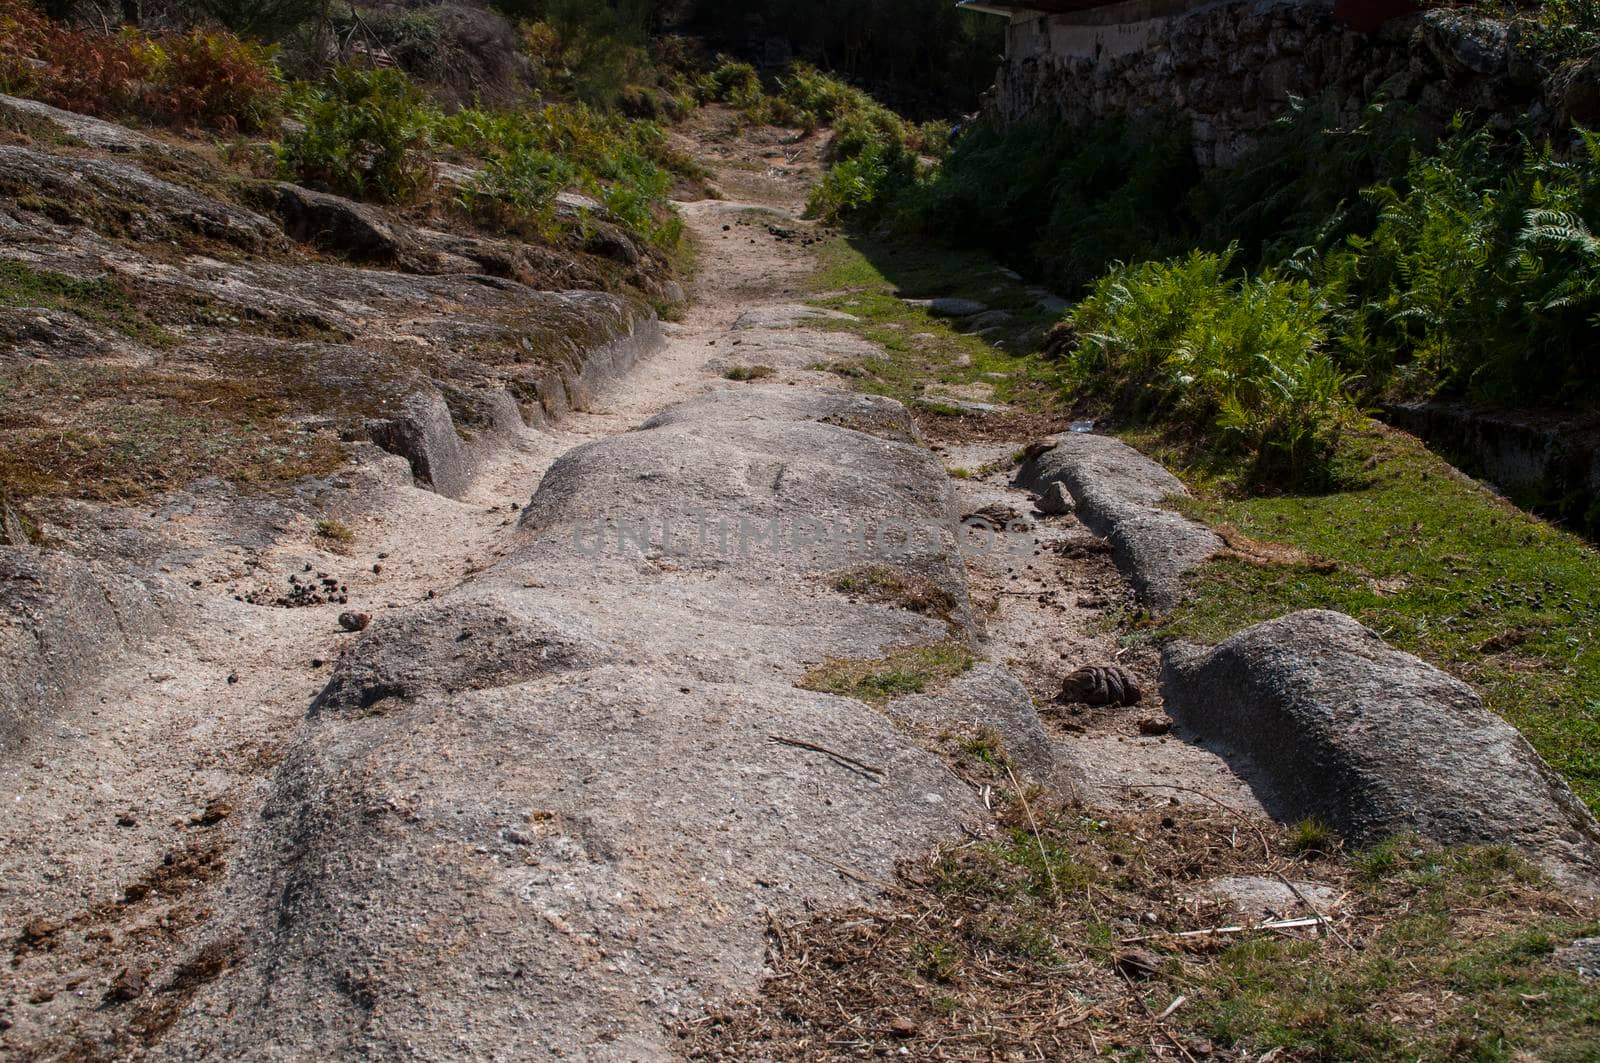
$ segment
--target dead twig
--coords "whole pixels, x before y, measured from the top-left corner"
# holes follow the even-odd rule
[[[1041,834],[1034,816],[1021,787],[1009,764],[1005,764],[1005,768],[1007,775],[1016,791],[1018,799],[1024,811],[1035,839],[1051,888],[1052,899],[1059,905],[1060,901],[1059,888],[1049,858],[1044,847]]]
[[[843,764],[873,776],[884,776],[884,770],[823,746],[802,740],[775,735],[769,735],[769,739],[778,743],[823,754]]]
[[[1306,928],[1322,925],[1323,921],[1319,916],[1293,919],[1273,920],[1255,924],[1222,926],[1190,931],[1161,933],[1128,937],[1119,939],[1120,944],[1131,944],[1160,939],[1201,937],[1269,930],[1282,930]]]
[[[1347,948],[1354,951],[1355,947],[1350,941],[1318,908],[1303,891],[1298,888],[1295,884],[1280,872],[1274,870],[1274,875],[1297,897],[1316,918],[1337,940]]]

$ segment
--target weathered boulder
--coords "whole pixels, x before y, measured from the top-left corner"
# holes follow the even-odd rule
[[[1170,609],[1182,599],[1184,575],[1223,547],[1220,539],[1208,529],[1165,507],[1168,499],[1188,495],[1184,484],[1159,464],[1114,438],[1088,433],[1069,433],[1044,441],[1051,444],[1047,449],[1034,448],[1017,475],[1016,483],[1043,496],[1055,484],[1065,484],[1076,503],[1076,513],[1087,527],[1110,541],[1117,566],[1128,575],[1141,602],[1154,610]]]
[[[1057,768],[1050,738],[1026,689],[1004,666],[982,662],[933,695],[920,695],[893,699],[883,710],[905,728],[937,733],[955,728],[992,730],[1000,738],[1005,756],[1021,771],[1036,780],[1049,782]]]
[[[286,241],[278,226],[265,216],[150,175],[142,168],[122,161],[62,155],[13,145],[0,145],[0,194],[50,214],[56,220],[84,225],[99,233],[141,240],[213,240],[253,254],[284,247]]]
[[[1554,950],[1550,957],[1551,963],[1573,970],[1583,977],[1600,980],[1600,937],[1577,938],[1568,944]]]
[[[771,329],[791,328],[815,321],[857,321],[856,317],[842,312],[802,305],[758,307],[741,313],[734,326],[736,330]]]
[[[160,141],[127,127],[85,115],[63,110],[37,101],[0,95],[0,109],[21,120],[41,123],[70,139],[95,148],[119,154],[147,151],[172,150]]]
[[[400,230],[376,208],[331,194],[318,192],[285,181],[259,185],[254,196],[281,219],[285,233],[293,239],[356,261],[390,265],[398,263],[411,246]]]
[[[553,463],[500,561],[430,605],[377,616],[337,673],[274,780],[263,832],[230,860],[230,902],[247,935],[249,959],[201,990],[163,1043],[173,1055],[236,1054],[269,1039],[285,1056],[672,1059],[675,1046],[662,1027],[713,999],[756,989],[762,976],[768,916],[868,902],[901,859],[980,821],[982,805],[919,740],[920,730],[852,699],[796,687],[809,670],[830,657],[878,657],[896,647],[949,640],[944,618],[837,594],[828,579],[856,555],[855,529],[894,525],[912,534],[896,548],[965,610],[964,573],[956,549],[947,475],[928,451],[825,421],[857,396],[819,395],[812,404],[788,395],[767,401],[706,398],[666,411],[648,427],[578,447]],[[1042,757],[1025,692],[996,672],[964,677],[945,706],[937,693],[890,706],[932,727],[970,711],[1012,729],[1020,755]]]
[[[407,397],[402,408],[391,416],[369,419],[364,426],[372,441],[385,450],[403,457],[410,463],[417,484],[449,497],[458,497],[470,483],[474,464],[462,443],[445,397],[436,391],[419,391]]]
[[[367,709],[390,697],[411,701],[429,694],[448,695],[523,682],[592,665],[604,658],[602,648],[581,634],[571,620],[547,618],[511,597],[486,596],[469,600],[450,600],[424,605],[370,627],[352,649],[341,658],[330,681],[310,708],[313,714]]]
[[[646,429],[701,422],[713,418],[728,422],[756,420],[776,421],[812,420],[836,425],[903,442],[917,442],[917,428],[914,420],[902,404],[887,397],[840,391],[800,392],[789,389],[760,390],[725,388],[670,407],[646,420],[640,427]]]
[[[123,578],[107,575],[72,557],[24,545],[0,545],[0,758],[13,753],[31,731],[60,711],[75,692],[94,680],[105,664],[148,634],[159,614],[155,591]]]
[[[969,299],[949,297],[928,299],[905,299],[908,305],[917,306],[925,309],[935,316],[959,319],[970,318],[989,312],[989,307],[981,302]]]
[[[1593,882],[1600,867],[1600,828],[1586,808],[1513,727],[1485,708],[1470,687],[1417,658],[1387,646],[1379,636],[1344,614],[1312,609],[1252,626],[1208,650],[1177,643],[1165,652],[1162,685],[1166,708],[1188,735],[1245,762],[1267,808],[1284,820],[1315,817],[1359,845],[1409,831],[1442,843],[1501,843],[1515,846],[1558,875]]]

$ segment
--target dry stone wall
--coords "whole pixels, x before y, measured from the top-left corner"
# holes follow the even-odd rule
[[[1377,94],[1415,105],[1424,116],[1443,122],[1460,109],[1505,116],[1526,114],[1551,129],[1592,118],[1592,72],[1582,68],[1542,73],[1519,53],[1516,28],[1472,12],[1439,9],[1392,19],[1372,33],[1356,32],[1335,16],[1332,0],[1231,0],[1201,4],[1136,0],[1075,15],[1017,17],[1010,26],[1006,57],[987,105],[990,117],[1006,125],[1038,120],[1080,126],[1123,116],[1139,121],[1176,121],[1189,129],[1200,164],[1221,167],[1239,159],[1297,96],[1351,123]]]

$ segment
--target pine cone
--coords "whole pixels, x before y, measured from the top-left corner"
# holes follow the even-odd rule
[[[1079,668],[1068,675],[1062,683],[1061,700],[1099,706],[1121,706],[1138,704],[1142,697],[1142,692],[1135,678],[1127,671],[1117,665],[1092,665]]]

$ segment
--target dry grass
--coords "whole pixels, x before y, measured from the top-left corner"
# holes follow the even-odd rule
[[[945,589],[926,577],[908,570],[887,565],[867,565],[851,569],[837,576],[833,582],[834,589],[853,598],[895,605],[913,612],[949,619],[958,606],[957,600]]]
[[[1102,818],[1078,808],[1048,805],[1031,790],[1026,809],[1011,790],[997,789],[995,837],[963,842],[904,865],[883,905],[771,926],[769,962],[774,973],[756,998],[716,1009],[680,1027],[683,1053],[692,1060],[831,1060],[901,1054],[919,1060],[1049,1060],[1083,1058],[1255,1059],[1276,1048],[1274,1059],[1511,1059],[1518,1050],[1552,1061],[1590,1058],[1600,987],[1547,962],[1552,946],[1597,929],[1595,906],[1575,904],[1518,859],[1497,848],[1438,851],[1402,839],[1353,859],[1333,855],[1309,864],[1288,855],[1293,833],[1206,805],[1171,806],[1163,795],[1144,810]],[[1280,874],[1327,883],[1344,896],[1332,910],[1333,934],[1310,928],[1218,934],[1189,933],[1240,924],[1241,918],[1199,888],[1211,877]],[[982,759],[981,735],[968,754]],[[1300,904],[1285,916],[1311,916]]]
[[[330,434],[306,432],[282,419],[289,412],[285,399],[259,378],[222,379],[167,370],[100,366],[59,366],[43,363],[0,372],[0,483],[17,499],[60,496],[123,501],[213,475],[246,484],[266,485],[330,471],[344,462],[344,450]]]

